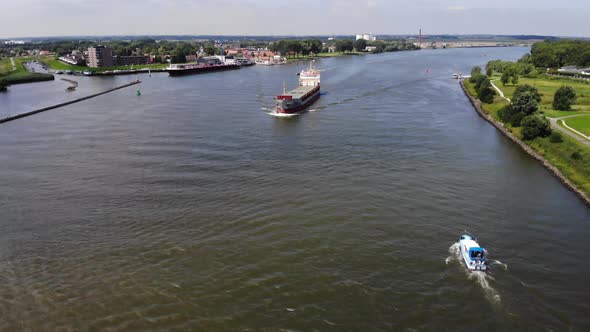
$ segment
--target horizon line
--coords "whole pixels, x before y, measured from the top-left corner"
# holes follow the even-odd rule
[[[145,34],[117,34],[95,35],[91,34],[85,35],[54,35],[36,36],[0,37],[0,40],[31,39],[56,38],[72,38],[121,37],[171,37],[173,36],[186,37],[257,37],[334,37],[354,36],[358,34],[151,34],[147,33]],[[564,36],[554,35],[532,34],[505,34],[483,33],[463,34],[443,33],[435,34],[422,34],[423,37],[442,36],[485,36],[508,37],[520,36],[562,38],[581,38],[588,39],[588,36]],[[399,34],[377,33],[371,33],[375,36],[418,36],[418,33],[405,33]]]

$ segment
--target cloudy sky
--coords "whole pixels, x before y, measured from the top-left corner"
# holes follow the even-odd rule
[[[352,34],[363,32],[378,34],[415,34],[421,26],[425,34],[533,34],[590,37],[590,0],[429,0],[199,0],[0,0],[0,38],[35,36],[148,34],[186,34],[190,35],[211,34],[267,35]]]

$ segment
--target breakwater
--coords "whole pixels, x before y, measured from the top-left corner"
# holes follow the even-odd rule
[[[102,92],[90,95],[73,100],[58,104],[38,109],[28,112],[0,119],[0,124],[4,123],[29,116],[50,110],[58,108],[76,103],[96,97],[104,94],[135,85],[141,83],[141,81],[137,80]]]
[[[460,80],[460,84],[465,94],[468,98],[478,114],[506,136],[521,147],[528,154],[540,162],[555,176],[572,191],[576,193],[584,202],[590,205],[590,197],[581,190],[566,177],[563,174],[558,168],[553,165],[540,154],[517,137],[506,128],[503,123],[497,121],[489,114],[484,111],[483,110],[480,100],[470,95],[465,87],[464,82]]]

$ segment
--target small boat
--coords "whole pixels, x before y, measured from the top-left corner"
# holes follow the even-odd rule
[[[470,234],[466,232],[465,234],[461,235],[459,239],[460,251],[462,257],[467,267],[471,271],[487,271],[486,258],[486,250],[479,245],[476,241],[476,238]]]

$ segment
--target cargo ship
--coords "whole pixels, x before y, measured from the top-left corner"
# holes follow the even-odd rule
[[[313,68],[313,61],[312,61],[309,68],[299,73],[299,86],[291,91],[287,92],[283,86],[283,94],[276,96],[276,107],[275,112],[281,114],[294,114],[303,111],[320,97],[320,71]]]
[[[182,75],[204,73],[209,72],[231,70],[236,69],[240,69],[240,65],[236,63],[221,63],[217,64],[172,64],[166,68],[166,70],[170,76],[178,76]]]

